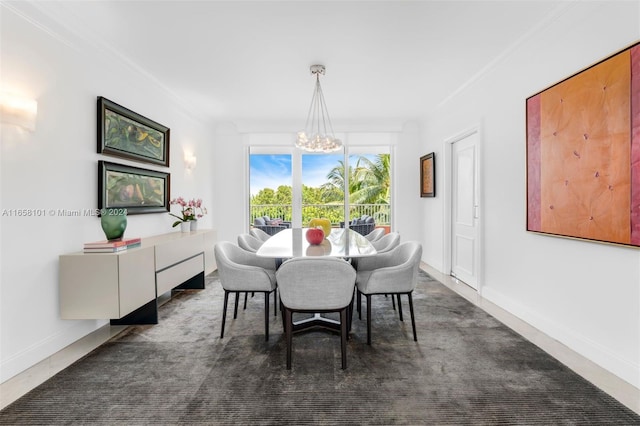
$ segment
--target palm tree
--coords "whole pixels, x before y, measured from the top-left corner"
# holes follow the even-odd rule
[[[327,175],[327,183],[323,184],[321,187],[323,191],[323,198],[326,202],[337,201],[342,201],[344,197],[344,187],[345,165],[343,160],[340,160],[337,166],[330,170],[330,171]],[[359,166],[359,159],[354,170],[354,168],[350,166],[348,167],[349,185],[349,194],[352,194],[358,190],[358,181],[356,172]]]
[[[350,201],[357,204],[389,204],[390,198],[390,154],[378,154],[374,161],[362,156],[358,160],[355,174],[358,182],[356,192],[351,192]]]
[[[348,170],[349,176],[349,204],[390,204],[390,154],[379,154],[373,161],[364,156],[357,159],[354,167],[349,166]],[[327,175],[327,182],[322,186],[323,194],[323,200],[330,203],[334,201],[342,204],[345,172],[344,162],[340,160],[338,166],[334,167]],[[376,211],[373,215],[377,222],[388,222],[389,218],[386,211]]]

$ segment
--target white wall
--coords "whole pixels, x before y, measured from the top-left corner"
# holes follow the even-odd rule
[[[247,223],[246,214],[248,202],[248,191],[249,185],[246,178],[247,174],[246,166],[247,158],[246,148],[243,142],[243,138],[232,123],[224,123],[217,126],[215,138],[217,142],[216,153],[213,160],[214,164],[214,181],[216,197],[216,202],[213,213],[216,219],[217,237],[218,241],[225,241],[236,242],[238,233],[247,232]]]
[[[445,140],[474,126],[481,128],[482,194],[481,205],[485,237],[482,249],[485,261],[480,291],[483,296],[553,337],[635,386],[640,388],[640,251],[636,249],[546,236],[526,232],[526,201],[525,98],[636,42],[639,37],[639,2],[575,2],[562,5],[557,15],[514,44],[514,49],[494,61],[493,66],[435,112],[428,115],[424,123],[426,146],[442,158]],[[423,209],[426,219],[424,260],[445,273],[443,196],[424,202]],[[437,191],[443,191],[447,170],[440,166],[437,170]]]
[[[60,319],[58,304],[58,255],[81,250],[84,242],[105,239],[97,217],[64,217],[54,212],[60,209],[95,209],[97,205],[97,163],[100,159],[171,173],[171,196],[203,197],[206,207],[213,206],[212,167],[214,125],[197,119],[162,88],[98,46],[77,38],[41,15],[36,26],[3,6],[1,12],[1,89],[26,95],[38,101],[37,128],[32,133],[7,125],[1,125],[0,186],[1,233],[0,330],[0,381],[4,381],[105,324],[106,320],[74,321]],[[103,96],[171,128],[170,169],[96,154],[96,96]],[[175,231],[168,213],[129,215],[126,236],[145,236]],[[197,168],[191,174],[184,169],[183,151],[193,152],[198,158]],[[16,217],[11,215],[12,209],[44,209],[46,215],[39,217]],[[213,227],[213,215],[207,215],[201,223],[201,227]]]

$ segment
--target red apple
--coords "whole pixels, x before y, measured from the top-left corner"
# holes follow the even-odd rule
[[[309,228],[306,233],[306,238],[308,242],[312,245],[318,245],[322,243],[324,239],[324,231],[320,228]]]

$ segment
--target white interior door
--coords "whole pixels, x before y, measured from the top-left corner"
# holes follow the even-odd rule
[[[479,207],[478,202],[478,133],[474,132],[452,143],[452,149],[451,216],[451,275],[464,282],[476,290],[478,286],[479,247],[478,238]]]

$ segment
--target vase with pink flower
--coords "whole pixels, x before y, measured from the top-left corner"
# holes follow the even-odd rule
[[[181,196],[170,201],[170,205],[175,205],[179,206],[181,210],[179,214],[170,213],[168,214],[178,219],[172,225],[172,227],[181,226],[181,232],[189,232],[197,229],[197,220],[205,215],[207,211],[205,207],[203,207],[201,199],[192,199],[187,201]]]

